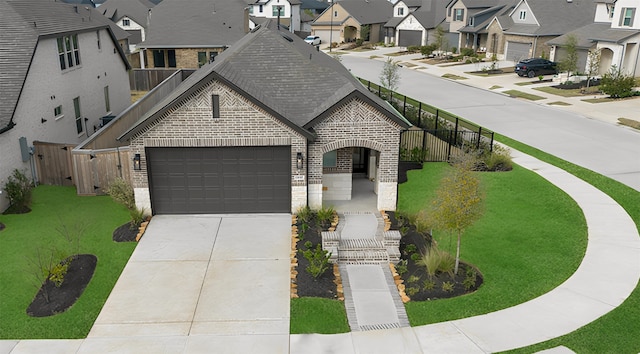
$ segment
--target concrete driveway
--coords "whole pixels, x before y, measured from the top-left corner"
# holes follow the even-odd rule
[[[269,348],[275,352],[287,352],[289,347],[290,237],[291,216],[287,214],[270,215],[203,215],[155,216],[120,277],[82,347],[87,352],[99,351],[154,352],[198,352],[202,350],[208,353],[217,348],[222,352],[255,352],[255,348]]]

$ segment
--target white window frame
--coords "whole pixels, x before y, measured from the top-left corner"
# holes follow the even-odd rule
[[[56,121],[62,119],[64,116],[63,112],[63,108],[62,105],[57,105],[59,106],[54,107],[54,116]]]
[[[130,19],[126,18],[122,20],[122,23],[123,27],[129,27],[130,25]]]
[[[107,85],[108,86],[104,86],[104,91],[105,107],[106,114],[111,113],[111,109],[110,105],[111,105],[110,101],[109,86]]]
[[[623,8],[621,12],[621,17],[620,26],[623,27],[632,27],[635,19],[635,8]]]
[[[463,21],[464,19],[464,9],[455,9],[454,11],[453,20],[456,21]]]
[[[64,36],[56,38],[57,44],[57,49],[58,53],[59,63],[61,70],[68,70],[76,66],[80,66],[81,62],[80,60],[79,45],[77,34],[72,35]]]
[[[75,120],[76,130],[78,135],[82,135],[84,132],[84,124],[82,116],[81,111],[80,97],[77,97],[73,99],[73,103],[75,116]]]
[[[520,20],[524,20],[526,19],[527,11],[525,10],[521,10],[519,13],[519,18]]]
[[[403,16],[404,14],[404,8],[400,7],[399,6],[397,13],[398,16]]]

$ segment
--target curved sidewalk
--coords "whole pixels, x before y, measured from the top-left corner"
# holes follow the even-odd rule
[[[520,305],[480,316],[423,326],[382,331],[356,332],[333,335],[292,335],[290,353],[322,353],[329,352],[352,353],[364,352],[369,353],[423,353],[434,352],[467,353],[498,352],[527,346],[567,334],[592,322],[620,305],[634,290],[640,277],[640,238],[635,224],[623,208],[603,192],[567,172],[522,153],[512,150],[513,161],[523,167],[534,171],[564,191],[576,201],[584,213],[588,228],[588,244],[582,263],[574,274],[562,284],[548,293]]]

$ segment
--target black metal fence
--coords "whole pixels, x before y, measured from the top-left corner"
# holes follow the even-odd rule
[[[364,79],[359,79],[369,90],[392,104],[414,127],[402,133],[400,157],[401,161],[448,161],[452,158],[470,150],[484,150],[493,151],[494,132],[463,119],[451,113],[400,94],[391,92],[380,86]]]

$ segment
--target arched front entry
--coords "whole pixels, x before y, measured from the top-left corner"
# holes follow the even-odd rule
[[[352,26],[345,26],[344,29],[344,41],[347,42],[353,42],[356,40],[357,36],[357,28]]]
[[[614,54],[612,50],[608,48],[602,48],[601,51],[599,71],[601,72],[598,74],[602,75],[606,73],[610,70],[613,63],[613,58]]]
[[[324,207],[331,206],[342,211],[377,211],[377,191],[376,178],[379,167],[379,151],[364,147],[345,147],[326,152],[323,156],[322,195],[322,203]]]

